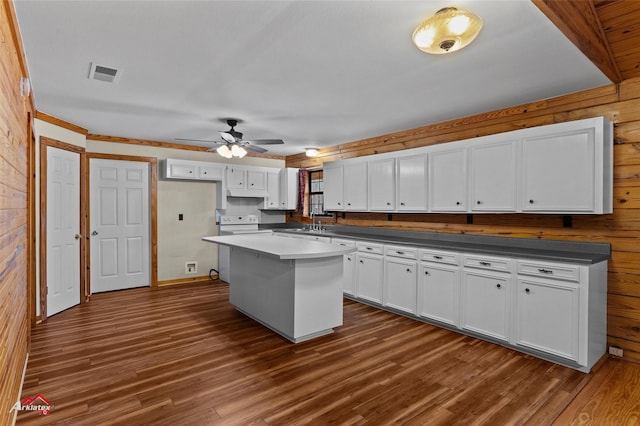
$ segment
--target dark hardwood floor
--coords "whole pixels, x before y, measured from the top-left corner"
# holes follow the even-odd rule
[[[588,375],[482,341],[347,300],[344,305],[344,325],[333,334],[294,345],[236,311],[228,302],[228,286],[217,282],[158,288],[145,288],[93,295],[91,302],[53,316],[33,330],[32,348],[22,395],[23,399],[40,393],[54,405],[50,415],[20,412],[17,424],[124,425],[299,425],[356,424],[471,425],[552,424],[557,417],[559,424],[638,424],[634,423],[615,423],[615,414],[592,401],[606,402],[604,392],[611,394],[622,376],[628,382],[615,398],[627,421],[638,420],[639,368],[629,373],[636,365],[617,360],[606,360],[597,373]]]

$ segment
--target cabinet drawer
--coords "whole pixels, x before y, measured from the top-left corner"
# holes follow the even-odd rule
[[[337,238],[331,238],[331,243],[343,246],[354,247],[356,246],[356,242],[353,240]]]
[[[385,248],[385,255],[390,256],[409,259],[417,259],[417,250],[414,248],[403,246],[391,246],[387,245]]]
[[[222,180],[224,172],[224,166],[212,165],[211,166],[207,165],[208,166],[198,166],[198,175],[199,179],[206,180]]]
[[[465,267],[469,267],[490,270],[504,272],[511,272],[512,268],[512,261],[509,259],[496,257],[486,256],[464,255],[463,258],[463,264]]]
[[[459,265],[459,255],[455,253],[442,251],[422,249],[420,252],[420,260],[425,261],[454,265]]]
[[[560,264],[543,262],[523,261],[517,261],[517,270],[518,274],[567,280],[577,282],[580,280],[580,271],[579,266],[568,264]]]
[[[384,253],[384,247],[382,244],[363,242],[358,241],[356,245],[358,251],[383,255]]]

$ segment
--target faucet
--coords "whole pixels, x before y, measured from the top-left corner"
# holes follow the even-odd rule
[[[312,221],[311,230],[316,230],[315,213],[314,211],[311,211],[310,216]]]

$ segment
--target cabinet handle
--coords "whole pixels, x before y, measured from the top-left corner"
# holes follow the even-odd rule
[[[549,274],[553,274],[553,271],[551,270],[546,269],[542,268],[539,268],[538,271],[542,273]]]
[[[347,203],[348,206],[352,205],[350,204],[352,203]]]
[[[433,258],[439,260],[443,259],[442,258],[442,256],[434,255]]]
[[[403,206],[406,204],[403,202],[399,203]]]
[[[339,202],[336,204],[340,206],[342,204]]]
[[[407,268],[406,271],[407,272],[411,273],[413,271],[409,268]]]
[[[530,293],[530,289],[528,288],[526,288],[525,291],[525,293],[529,294]]]
[[[386,205],[389,206],[392,204],[389,202],[387,202]]]
[[[358,261],[362,264],[364,264],[364,261],[362,260]]]
[[[457,200],[456,205],[460,205],[460,202],[458,201]]]
[[[429,275],[429,271],[425,271],[425,275]]]
[[[531,198],[529,201],[530,204],[533,204],[534,202],[533,198],[532,200]]]
[[[480,205],[481,203],[481,202],[479,199],[477,202],[477,205]]]
[[[496,284],[496,286],[499,290],[501,288],[501,284],[497,283],[499,284]]]
[[[352,259],[349,257],[347,257],[347,259],[350,263]]]
[[[205,171],[202,173],[206,175],[208,173]]]
[[[396,251],[396,254],[400,255],[404,255],[405,253],[402,251]]]
[[[250,186],[254,186],[254,183],[251,183]]]
[[[366,247],[366,250],[373,250],[373,248],[371,247]]]
[[[194,172],[191,170],[188,171],[190,174]]]
[[[490,262],[482,261],[480,261],[479,264],[483,266],[490,266],[491,264]]]

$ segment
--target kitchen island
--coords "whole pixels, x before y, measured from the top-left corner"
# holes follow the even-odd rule
[[[342,325],[343,297],[343,255],[355,251],[354,247],[346,247],[323,242],[284,238],[269,234],[242,234],[238,235],[203,237],[205,241],[230,247],[230,302],[241,312],[295,343],[333,332],[333,328]]]

